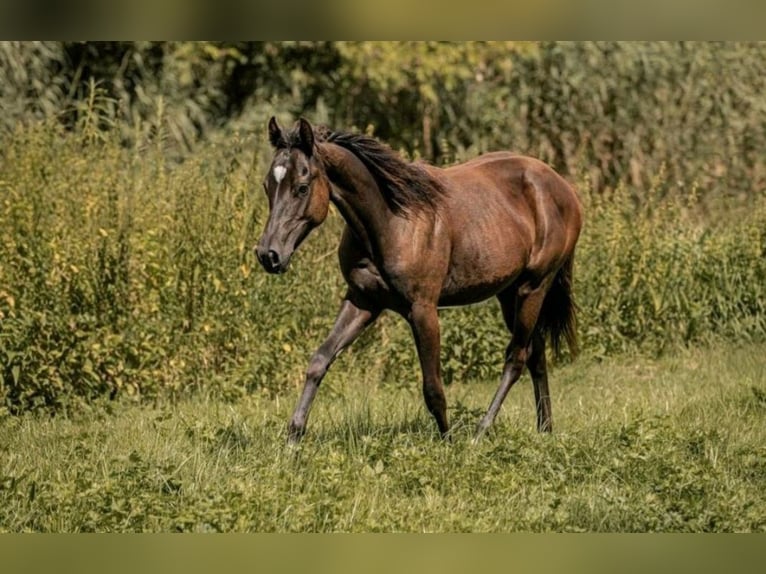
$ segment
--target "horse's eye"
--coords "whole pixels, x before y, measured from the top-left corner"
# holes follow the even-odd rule
[[[308,192],[310,187],[306,184],[299,184],[296,190],[296,193],[300,196],[305,196]]]

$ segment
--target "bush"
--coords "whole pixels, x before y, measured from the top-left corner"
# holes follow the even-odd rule
[[[513,63],[514,74],[509,86],[510,124],[508,143],[552,163],[556,168],[573,175],[585,168],[594,189],[615,188],[621,183],[640,189],[648,189],[661,170],[670,190],[684,191],[682,185],[696,185],[699,195],[732,197],[738,194],[749,195],[764,188],[764,164],[761,151],[766,143],[766,123],[762,93],[766,88],[765,45],[756,43],[648,42],[591,42],[583,43],[543,43],[535,53],[519,53]]]
[[[264,224],[268,208],[259,184],[271,151],[263,140],[234,134],[225,145],[210,143],[182,162],[170,160],[161,133],[125,148],[116,132],[66,131],[56,124],[44,123],[16,129],[4,142],[0,157],[2,200],[0,207],[0,401],[12,412],[41,408],[61,411],[82,400],[118,394],[146,399],[176,397],[191,392],[209,392],[233,399],[251,391],[279,392],[301,382],[309,356],[328,333],[344,288],[333,256],[343,223],[336,213],[304,244],[288,274],[274,278],[258,269],[250,250]],[[580,305],[580,333],[585,353],[599,356],[628,351],[659,353],[719,336],[742,341],[766,335],[766,201],[759,195],[741,213],[705,212],[692,187],[677,187],[660,172],[639,203],[625,184],[608,193],[596,193],[585,179],[580,186],[587,218],[575,262],[575,293]],[[508,336],[494,301],[475,306],[441,311],[445,381],[497,378]],[[419,369],[408,326],[388,314],[340,360],[335,372],[352,371],[358,376],[409,385],[419,380]]]
[[[194,151],[199,142],[225,138],[236,131],[261,133],[270,114],[277,113],[290,120],[301,114],[332,126],[372,131],[395,148],[440,164],[495,149],[511,149],[539,157],[574,179],[586,173],[592,187],[600,191],[624,184],[634,193],[647,188],[662,168],[671,191],[678,183],[697,184],[698,193],[707,200],[751,195],[766,184],[766,168],[761,151],[766,145],[766,110],[762,95],[766,89],[766,45],[762,43],[709,42],[163,42],[8,42],[0,44],[0,104],[3,110],[0,132],[12,132],[16,123],[49,118],[75,130],[93,119],[94,95],[98,95],[98,122],[90,129],[117,130],[124,142],[138,142],[161,131],[170,151],[182,156]]]
[[[576,290],[581,305],[580,332],[585,348],[596,354],[603,355],[636,348],[656,354],[676,346],[708,341],[717,336],[738,340],[748,340],[766,334],[766,205],[763,196],[754,201],[747,215],[718,211],[705,216],[693,188],[664,195],[659,191],[665,182],[660,175],[637,208],[623,185],[607,195],[586,193],[586,227],[579,245],[575,274]]]
[[[337,43],[333,42],[189,43],[103,43],[9,42],[0,44],[0,101],[5,112],[0,127],[0,400],[7,411],[66,409],[82,400],[119,395],[156,399],[203,391],[233,399],[252,391],[278,392],[301,381],[309,357],[331,327],[344,286],[333,256],[343,222],[336,214],[303,246],[289,274],[276,278],[259,271],[250,250],[268,215],[259,183],[271,154],[261,129],[270,113],[305,114],[331,125],[371,130],[398,150],[446,163],[493,149],[514,149],[547,160],[579,185],[587,218],[576,256],[574,279],[583,352],[599,357],[622,352],[658,353],[720,337],[745,341],[766,335],[766,202],[762,150],[765,146],[763,43]],[[445,381],[498,378],[508,336],[494,301],[441,312]],[[407,386],[420,378],[417,358],[407,324],[388,314],[342,358],[336,368]]]

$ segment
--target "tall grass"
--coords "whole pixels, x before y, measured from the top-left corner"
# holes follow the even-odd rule
[[[308,357],[330,328],[343,289],[334,254],[342,223],[337,213],[305,243],[288,274],[276,278],[259,271],[250,250],[264,224],[268,206],[259,186],[270,151],[260,134],[236,134],[225,141],[209,142],[180,162],[166,152],[162,112],[142,140],[126,147],[114,131],[100,130],[98,122],[87,122],[69,132],[47,122],[19,128],[4,139],[0,151],[0,397],[5,413],[41,408],[57,410],[100,396],[128,395],[147,400],[174,398],[200,390],[234,400],[258,388],[275,393],[300,383]],[[731,214],[719,208],[709,213],[695,197],[693,182],[671,182],[660,173],[646,190],[622,186],[604,195],[592,192],[586,178],[579,182],[587,219],[576,258],[575,288],[580,307],[580,332],[585,353],[602,357],[629,350],[653,354],[719,337],[740,341],[762,339],[766,333],[766,199],[756,195],[742,212]],[[446,380],[495,379],[507,338],[494,302],[442,312]],[[389,383],[407,385],[419,376],[409,330],[394,316],[386,316],[352,348],[338,368],[356,368]]]
[[[744,212],[741,208],[729,210],[719,202],[711,213],[698,199],[694,184],[668,182],[661,172],[639,198],[624,185],[604,194],[586,194],[587,223],[578,251],[577,292],[582,306],[580,331],[586,349],[602,355],[636,348],[654,353],[661,353],[670,347],[708,341],[715,336],[742,342],[762,337],[766,332],[766,198],[762,193]]]

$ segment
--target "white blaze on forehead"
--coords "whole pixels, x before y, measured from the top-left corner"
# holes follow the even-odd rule
[[[273,172],[274,177],[278,185],[285,176],[287,171],[286,167],[279,165],[274,167]]]

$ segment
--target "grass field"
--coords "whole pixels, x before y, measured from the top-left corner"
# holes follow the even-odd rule
[[[473,157],[482,149],[511,149],[553,161],[579,190],[586,216],[573,272],[581,358],[563,357],[552,371],[554,434],[537,434],[531,384],[526,376],[509,395],[496,426],[477,447],[471,434],[497,386],[508,335],[495,301],[441,313],[442,369],[454,431],[452,442],[441,442],[421,397],[419,364],[407,322],[387,313],[339,358],[321,388],[303,445],[285,448],[286,427],[311,353],[325,340],[345,288],[335,255],[344,223],[336,208],[300,248],[287,275],[265,274],[251,252],[266,223],[270,207],[261,185],[274,156],[264,130],[272,112],[287,120],[295,109],[311,115],[316,94],[310,68],[285,75],[253,74],[277,79],[275,100],[258,91],[251,112],[196,133],[207,106],[223,111],[215,92],[231,54],[178,44],[166,54],[154,87],[149,43],[131,49],[148,67],[100,44],[97,68],[119,65],[118,84],[143,97],[132,107],[91,76],[78,64],[69,90],[60,68],[75,64],[61,45],[8,43],[0,47],[0,60],[29,63],[6,67],[8,116],[0,124],[0,532],[162,531],[479,531],[765,531],[766,527],[766,197],[760,46],[542,44],[537,54],[515,60],[518,68],[475,83],[459,70],[470,63],[457,52],[433,66],[457,87],[439,97],[482,112],[435,119],[428,139],[420,107],[427,93],[419,77],[410,112],[402,86],[375,90],[375,102],[337,87],[358,85],[356,72],[319,57],[338,98],[318,101],[313,119],[343,129],[368,126],[376,135],[397,132],[387,143],[421,158],[419,142],[439,138],[445,165]],[[405,45],[387,65],[353,67],[397,77],[412,55]],[[272,51],[274,69],[286,69],[299,46],[289,44]],[[210,58],[224,58],[204,83],[190,71]],[[347,95],[365,111],[345,110]],[[286,91],[285,77],[307,87]],[[189,76],[195,97],[177,80]],[[47,99],[35,96],[39,86],[50,86]],[[350,63],[368,60],[345,49]],[[382,125],[371,113],[382,105]]]
[[[452,443],[441,443],[423,406],[418,381],[397,386],[364,379],[363,362],[340,361],[327,378],[315,405],[307,439],[294,451],[284,447],[285,424],[298,393],[254,394],[232,403],[200,397],[138,409],[127,400],[97,404],[81,414],[49,418],[32,414],[0,419],[0,531],[417,531],[765,531],[766,521],[766,346],[722,347],[688,350],[669,359],[625,357],[598,362],[586,359],[553,370],[554,434],[536,434],[531,384],[526,376],[512,391],[493,431],[477,447],[470,444],[472,430],[495,389],[495,381],[454,383],[447,390],[455,433]]]
[[[285,430],[308,359],[330,328],[343,287],[334,257],[342,222],[337,213],[307,240],[288,275],[273,277],[261,272],[250,253],[269,208],[259,185],[272,150],[247,135],[211,144],[179,164],[168,159],[160,137],[128,150],[114,136],[42,125],[16,131],[0,155],[0,442],[0,531],[19,531],[752,531],[765,530],[766,416],[766,200],[761,193],[740,210],[699,204],[695,194],[659,175],[636,206],[628,186],[601,194],[581,185],[588,220],[578,247],[575,279],[582,358],[558,366],[552,376],[554,435],[541,437],[534,430],[533,394],[527,378],[511,392],[497,425],[480,445],[471,447],[470,435],[496,388],[507,334],[494,303],[443,312],[442,361],[454,429],[453,442],[441,443],[423,405],[416,354],[407,324],[390,314],[382,318],[337,362],[320,391],[305,442],[298,450],[285,450]]]

